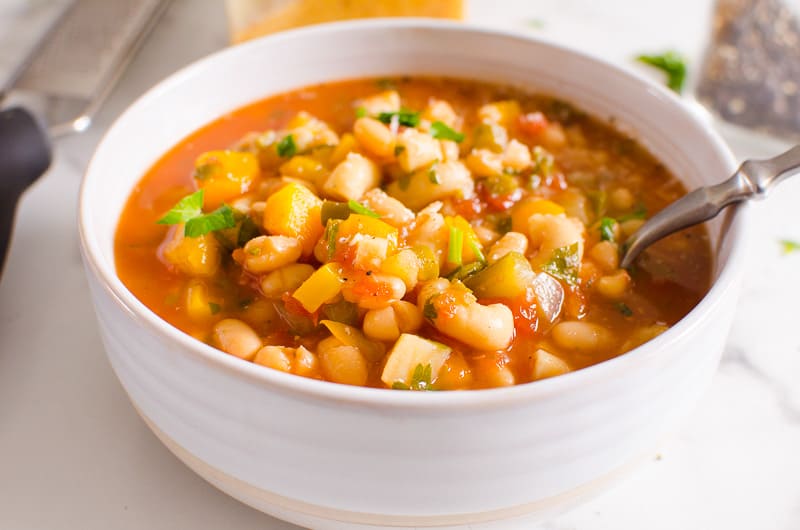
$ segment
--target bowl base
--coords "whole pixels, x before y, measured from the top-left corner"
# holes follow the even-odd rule
[[[136,407],[138,413],[156,436],[173,454],[193,471],[218,489],[245,504],[264,513],[300,526],[317,530],[393,530],[399,528],[435,528],[439,530],[510,530],[529,527],[561,513],[598,495],[629,475],[649,457],[641,456],[605,475],[571,490],[549,498],[503,509],[472,513],[429,516],[388,515],[340,510],[296,500],[253,486],[206,463],[180,445],[161,430]]]

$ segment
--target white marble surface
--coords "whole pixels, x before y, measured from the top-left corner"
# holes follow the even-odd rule
[[[13,245],[0,286],[0,529],[254,529],[289,529],[294,527],[261,514],[216,491],[177,461],[155,438],[135,414],[104,357],[80,262],[75,218],[80,176],[103,130],[130,101],[156,81],[190,61],[225,45],[226,37],[221,1],[176,0],[88,133],[59,141],[51,170],[25,195],[19,210]],[[547,530],[705,530],[800,530],[800,329],[797,306],[800,295],[800,253],[782,256],[777,241],[782,238],[800,239],[800,178],[783,185],[768,201],[755,205],[749,272],[720,371],[693,416],[630,479],[591,502],[540,526]],[[704,44],[710,1],[563,0],[473,0],[470,18],[481,23],[528,30],[625,64],[636,52],[677,48],[695,59]],[[728,134],[738,156],[770,154],[780,147]],[[526,24],[533,19],[544,23],[540,29]]]

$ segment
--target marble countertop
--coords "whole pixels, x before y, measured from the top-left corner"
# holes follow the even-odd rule
[[[176,0],[120,83],[89,132],[56,141],[54,162],[48,173],[26,193],[19,208],[13,243],[0,286],[0,528],[6,529],[254,529],[289,529],[294,527],[261,514],[215,490],[178,461],[154,437],[132,408],[104,356],[80,260],[76,224],[77,193],[82,173],[101,134],[124,107],[155,82],[189,62],[226,45],[227,37],[222,2],[211,0]],[[800,328],[796,301],[800,300],[800,253],[782,255],[778,240],[786,238],[800,240],[800,180],[784,183],[767,201],[754,205],[750,262],[735,321],[718,374],[693,415],[631,478],[589,503],[541,525],[545,530],[661,529],[794,530],[800,528]],[[561,0],[472,0],[470,18],[479,23],[530,31],[627,65],[635,53],[675,48],[687,54],[695,66],[707,35],[711,1]],[[738,158],[776,153],[782,146],[724,130]]]

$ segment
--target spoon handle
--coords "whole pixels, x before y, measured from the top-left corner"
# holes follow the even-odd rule
[[[626,269],[643,250],[656,241],[672,233],[715,217],[720,211],[729,205],[753,198],[763,198],[776,184],[800,170],[800,146],[796,146],[775,157],[764,160],[746,160],[730,178],[716,185],[698,188],[660,211],[644,224],[626,243],[620,266]]]

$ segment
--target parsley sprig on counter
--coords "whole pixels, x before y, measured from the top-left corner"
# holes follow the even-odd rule
[[[225,203],[212,212],[205,214],[202,211],[205,191],[201,189],[183,198],[160,219],[157,224],[171,225],[185,223],[184,235],[188,237],[198,237],[214,231],[236,227],[236,222],[233,209]]]
[[[667,86],[674,91],[678,93],[682,92],[683,87],[687,71],[686,63],[683,57],[675,51],[668,51],[662,54],[646,55],[648,54],[638,56],[637,61],[647,64],[663,71],[667,77]]]

